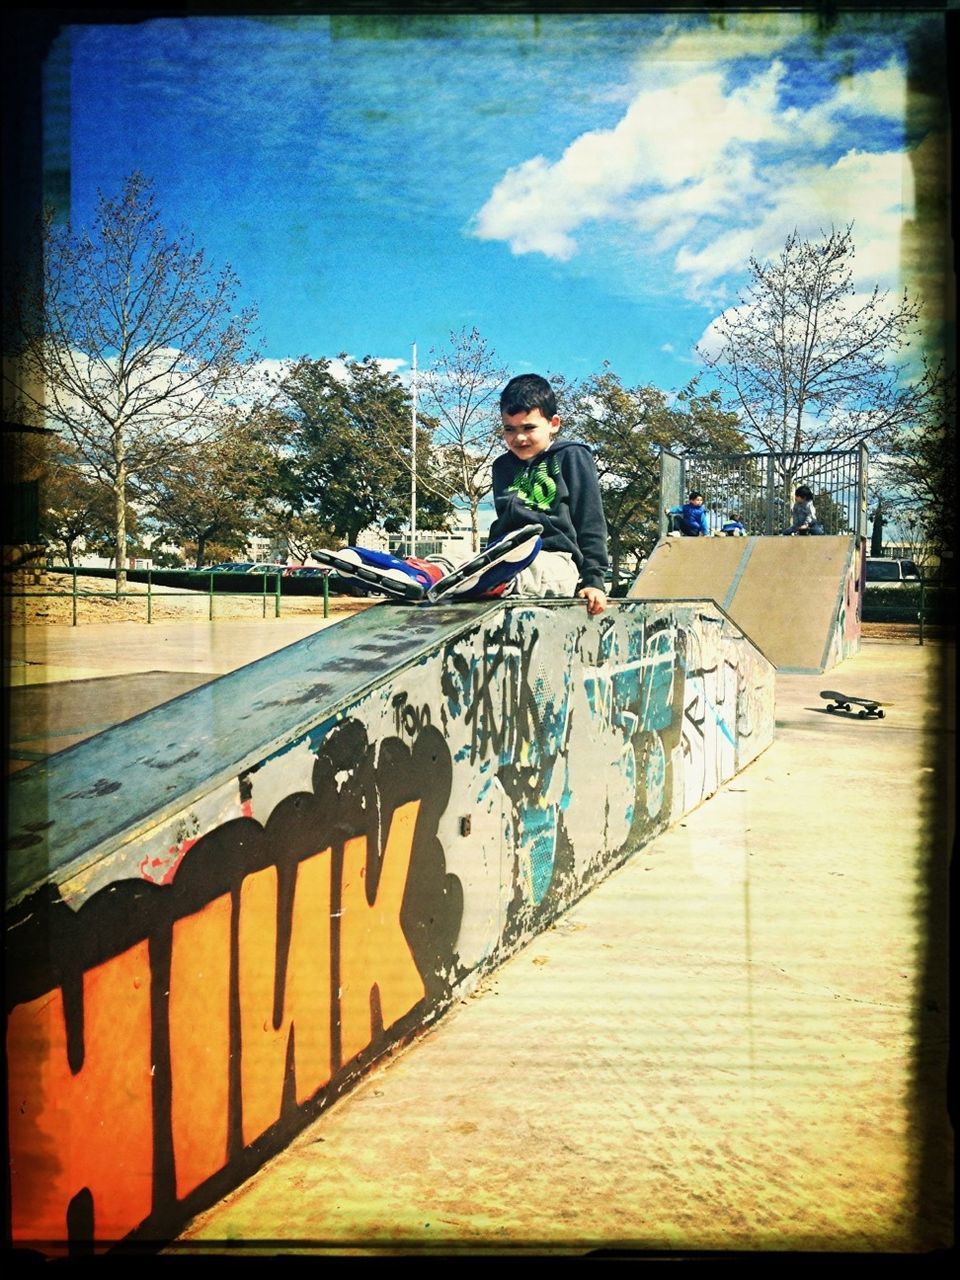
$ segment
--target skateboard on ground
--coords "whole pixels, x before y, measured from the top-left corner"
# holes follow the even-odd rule
[[[825,690],[820,692],[821,698],[828,700],[829,704],[826,709],[829,712],[841,711],[851,714],[855,714],[862,718],[884,718],[883,704],[874,700],[852,695],[848,695],[832,690]]]
[[[497,587],[506,584],[532,560],[538,550],[542,526],[530,525],[509,533],[445,575],[438,568],[436,577],[413,564],[381,553],[372,553],[353,548],[345,548],[338,551],[318,550],[312,554],[319,562],[330,566],[340,575],[358,580],[374,591],[408,603],[433,603],[482,598],[487,594],[495,595]]]

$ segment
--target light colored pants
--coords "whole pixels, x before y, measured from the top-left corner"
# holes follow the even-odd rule
[[[545,551],[541,550],[529,566],[516,576],[508,586],[504,595],[536,598],[559,597],[574,597],[579,579],[579,572],[571,554],[560,551]]]

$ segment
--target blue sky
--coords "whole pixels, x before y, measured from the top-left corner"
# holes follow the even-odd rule
[[[54,66],[69,70],[69,116],[49,111],[49,156],[68,151],[73,221],[90,221],[99,187],[113,195],[135,168],[154,180],[164,222],[190,228],[215,264],[231,264],[242,281],[244,300],[257,304],[268,359],[371,354],[406,376],[415,342],[421,366],[452,331],[476,326],[509,368],[586,377],[608,361],[625,382],[679,389],[698,369],[694,348],[745,282],[748,255],[775,256],[794,227],[808,235],[853,221],[860,285],[911,285],[911,258],[900,237],[916,203],[910,153],[930,144],[923,112],[905,113],[907,38],[942,19],[885,14],[843,16],[827,37],[818,36],[814,14],[728,14],[722,25],[696,14],[392,17],[193,17],[70,27],[51,60],[50,101],[57,99]]]

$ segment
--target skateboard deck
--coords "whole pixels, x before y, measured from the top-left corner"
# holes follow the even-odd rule
[[[853,695],[848,695],[832,690],[824,690],[820,692],[821,698],[828,700],[827,712],[842,711],[849,714],[855,714],[862,718],[884,718],[883,704],[875,700]]]
[[[439,579],[428,588],[404,569],[365,563],[354,548],[346,548],[339,551],[318,550],[313,553],[314,558],[346,577],[350,577],[368,585],[372,591],[381,593],[401,602],[414,603],[449,603],[472,592],[483,594],[482,579],[493,566],[503,562],[516,564],[518,573],[525,560],[532,559],[542,529],[541,525],[530,525],[510,533]],[[511,575],[507,572],[501,581],[508,581]]]

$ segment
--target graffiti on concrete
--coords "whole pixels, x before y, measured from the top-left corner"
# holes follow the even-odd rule
[[[459,883],[447,873],[435,829],[450,785],[450,757],[440,734],[428,726],[411,747],[395,738],[373,746],[357,721],[342,722],[317,754],[312,791],[292,794],[276,807],[265,825],[240,817],[195,841],[169,888],[127,880],[92,897],[75,913],[52,898],[38,904],[15,936],[7,1028],[12,1219],[15,1239],[63,1239],[71,1220],[80,1238],[119,1239],[136,1229],[158,1205],[181,1203],[274,1128],[289,1122],[365,1056],[416,1022],[418,1008],[451,985],[454,943],[463,907]]]
[[[237,1184],[388,1050],[434,1018],[482,971],[498,963],[640,845],[707,796],[768,744],[772,735],[772,672],[767,663],[721,615],[675,604],[658,608],[640,602],[590,622],[581,611],[523,606],[497,612],[405,668],[390,669],[352,704],[329,715],[321,704],[308,730],[170,818],[117,844],[112,881],[100,863],[69,903],[53,883],[18,906],[8,924],[7,1038],[12,1234],[19,1241],[169,1236],[190,1215]]]

